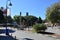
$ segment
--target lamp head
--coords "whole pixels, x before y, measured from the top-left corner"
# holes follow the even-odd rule
[[[12,6],[12,3],[10,2],[9,6]]]

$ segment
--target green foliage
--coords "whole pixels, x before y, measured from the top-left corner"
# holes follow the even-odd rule
[[[34,22],[36,22],[38,18],[34,16],[28,15],[30,16],[27,16],[23,17],[27,20],[26,21],[28,24],[30,26],[34,24],[36,23]]]
[[[20,20],[20,18],[19,17],[21,16],[16,16],[16,14],[13,19],[15,21],[19,24]]]
[[[37,21],[37,23],[42,23],[43,22],[40,16]]]
[[[3,11],[0,10],[0,23],[2,23],[6,20],[4,20]]]
[[[54,24],[55,23],[59,22],[60,20],[60,2],[53,4],[52,6],[48,7],[46,13],[47,11],[46,18],[47,20]]]
[[[41,30],[45,31],[47,29],[46,25],[42,24],[35,24],[37,25],[33,25],[33,29],[37,32],[41,31]]]
[[[7,21],[8,23],[12,23],[13,21],[14,20],[10,17],[12,16],[7,16]]]
[[[5,22],[11,23],[12,21],[12,20],[11,16],[7,16],[7,17],[3,15],[4,13],[1,9],[0,12],[0,23],[7,23]],[[3,9],[3,8],[2,7],[2,9]]]
[[[34,24],[35,22],[35,20],[36,22],[38,18],[34,16],[28,15],[30,16],[14,16],[13,20],[14,19],[19,25],[20,23],[20,19],[22,24],[23,22],[24,24],[30,26]]]

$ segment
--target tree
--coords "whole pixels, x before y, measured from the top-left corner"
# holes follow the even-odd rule
[[[4,11],[0,10],[0,23],[3,23],[4,21],[4,17],[3,12]]]
[[[13,21],[14,20],[10,17],[12,16],[7,16],[7,21],[8,23],[12,23]]]
[[[18,18],[20,17],[15,15],[13,19],[15,21],[19,24],[20,20],[19,22],[20,19]]]
[[[20,19],[22,24],[23,22],[26,26],[28,24],[30,26],[36,23],[34,22],[37,21],[38,18],[34,16],[28,15],[30,16],[22,16],[15,15],[13,19],[15,20],[13,21],[16,21],[19,25],[20,23]],[[21,17],[21,20],[20,18]]]
[[[28,30],[29,30],[29,26],[31,26],[36,23],[34,22],[37,21],[38,18],[34,16],[28,15],[29,16],[25,16],[25,21],[26,19],[25,24],[27,28],[28,26]]]
[[[25,20],[23,16],[15,15],[13,18],[13,20],[17,22],[17,24],[20,24],[20,19],[22,24],[23,20]]]
[[[31,26],[34,24],[36,23],[34,22],[36,22],[38,18],[34,16],[30,15],[28,16],[26,16],[24,17],[30,27]]]
[[[13,21],[11,17],[12,16],[7,16],[7,17],[3,15],[7,13],[6,11],[7,10],[3,8],[5,7],[1,7],[0,10],[0,23],[4,23],[8,22],[11,23]]]
[[[48,7],[47,11],[45,12],[47,12],[46,16],[47,20],[53,24],[53,25],[58,22],[60,21],[60,2],[54,4],[50,7]]]
[[[37,21],[37,23],[42,23],[42,20],[40,16]]]

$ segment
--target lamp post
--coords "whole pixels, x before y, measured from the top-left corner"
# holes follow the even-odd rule
[[[20,13],[20,27],[21,25],[21,11]]]
[[[27,20],[28,32],[29,30],[29,26],[28,22],[29,22],[28,18],[29,14],[30,13],[26,12]]]
[[[6,2],[6,11],[9,11],[7,10],[9,7],[8,6],[12,6],[12,4],[10,0],[7,0]],[[8,28],[7,21],[8,20],[7,17],[8,12],[6,12],[6,35],[9,35],[8,29],[7,26]],[[8,4],[8,2],[10,2],[9,5]]]

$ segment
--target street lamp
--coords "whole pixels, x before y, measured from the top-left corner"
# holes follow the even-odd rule
[[[12,4],[10,0],[8,0],[6,2],[6,12],[9,7],[7,6],[13,6],[12,5]],[[6,35],[9,35],[8,29],[7,26],[8,28],[7,21],[7,14],[9,13],[6,13]],[[8,1],[10,2],[9,5],[8,5]]]
[[[21,11],[20,13],[20,28],[21,26]]]
[[[29,22],[28,18],[29,14],[30,13],[26,12],[27,20],[28,32],[29,30],[29,26],[28,22]]]

